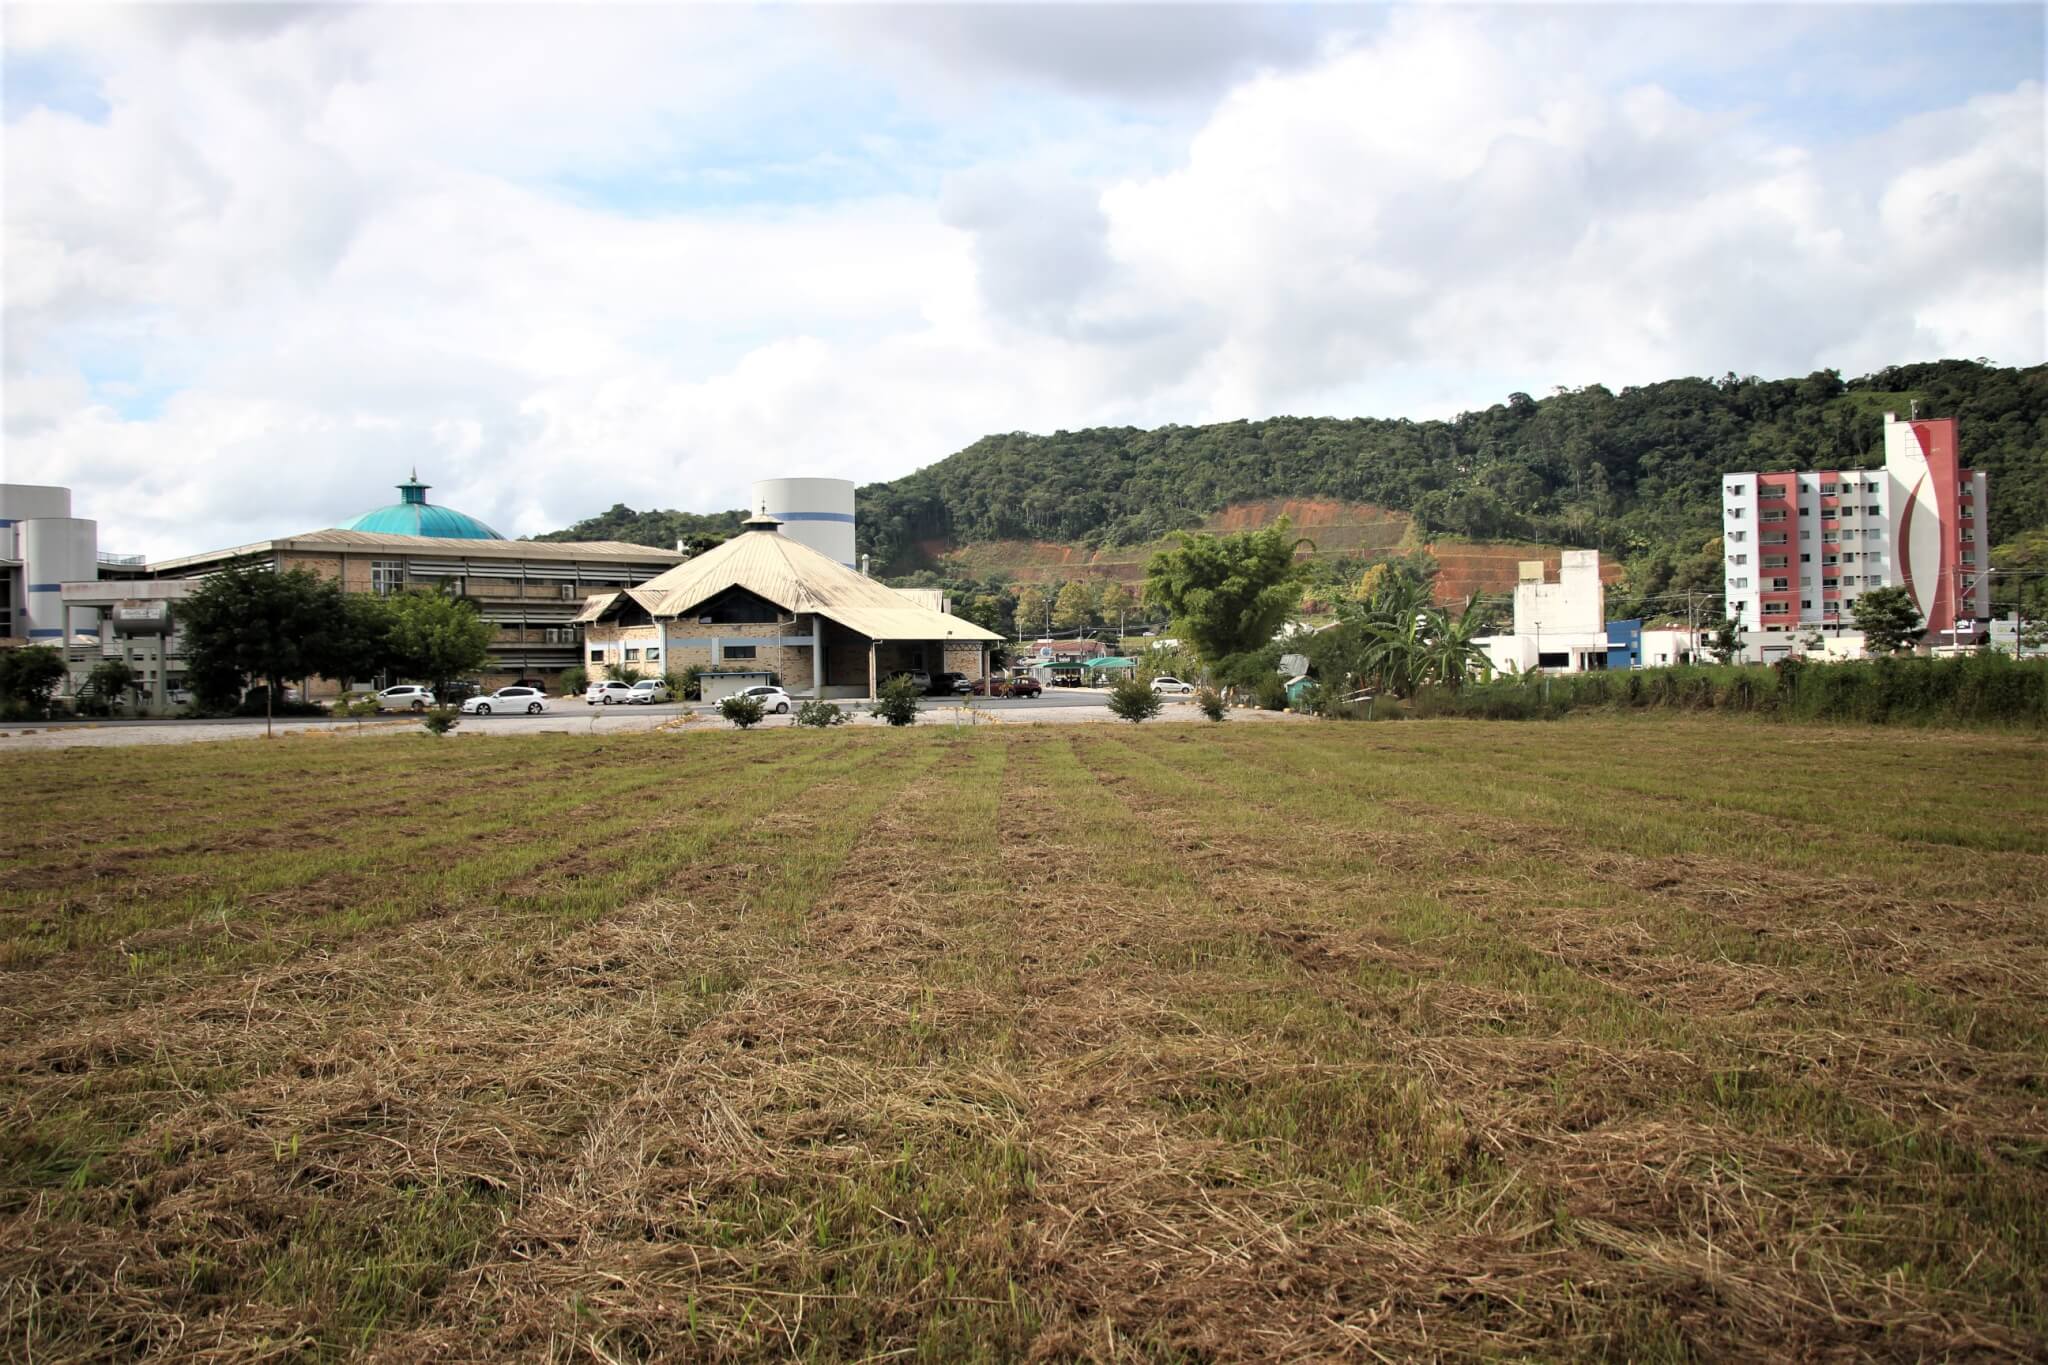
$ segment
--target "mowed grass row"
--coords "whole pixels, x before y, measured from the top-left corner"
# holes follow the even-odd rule
[[[0,932],[0,1326],[44,1360],[213,1349],[229,1356],[866,1358],[1417,1356],[2031,1355],[2048,1343],[2048,1121],[2044,1121],[2048,747],[2028,738],[1763,729],[1735,721],[1625,718],[1560,723],[889,732],[234,744],[135,754],[90,778],[59,755],[8,758]],[[108,795],[119,780],[147,787],[156,821]],[[80,881],[101,846],[109,875]]]

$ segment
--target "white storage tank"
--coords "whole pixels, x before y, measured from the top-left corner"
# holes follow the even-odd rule
[[[780,532],[851,568],[856,566],[855,533],[855,484],[849,480],[822,478],[759,479],[753,484],[752,511],[772,516],[782,522]]]
[[[74,633],[97,630],[97,612],[89,608],[74,608],[69,619],[77,624],[77,631],[69,625],[61,594],[61,583],[97,580],[97,522],[67,517],[36,517],[18,522],[19,546],[24,563],[25,635],[30,639],[56,643]]]
[[[22,559],[19,541],[19,523],[30,519],[71,517],[71,490],[63,487],[0,483],[0,559]]]

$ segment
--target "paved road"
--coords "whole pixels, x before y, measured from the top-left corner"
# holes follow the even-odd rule
[[[6,749],[179,743],[259,737],[265,732],[262,717],[211,719],[104,719],[0,724],[0,753]],[[697,704],[587,706],[576,699],[550,701],[548,711],[536,716],[519,713],[463,716],[460,731],[472,734],[534,732],[623,732],[651,730],[688,717],[715,721],[716,707]],[[1055,689],[1038,698],[973,698],[973,711],[992,718],[1023,722],[1108,719],[1106,692],[1081,689]],[[403,732],[417,727],[417,717],[398,711],[368,722],[327,717],[281,718],[274,723],[278,734],[328,733],[340,735]],[[926,698],[920,704],[925,724],[963,720],[962,698]],[[871,723],[861,699],[840,701],[859,724]],[[768,726],[791,725],[792,716],[768,716]],[[1189,709],[1169,702],[1167,719]]]

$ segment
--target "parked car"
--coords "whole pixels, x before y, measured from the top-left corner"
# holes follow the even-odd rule
[[[932,681],[931,676],[927,671],[919,669],[904,670],[892,675],[891,679],[898,677],[908,678],[920,693],[929,694],[932,689]]]
[[[399,685],[386,688],[376,694],[379,711],[407,709],[421,712],[437,704],[435,695],[431,689],[417,685]]]
[[[970,695],[973,691],[973,683],[961,672],[941,672],[933,676],[929,690],[932,695]]]
[[[461,680],[444,683],[436,691],[442,705],[461,705],[470,699],[484,694],[485,690],[479,680]]]
[[[627,683],[615,680],[590,683],[586,691],[584,699],[588,705],[623,703],[630,702],[632,698],[632,687]]]
[[[1014,697],[1037,697],[1043,694],[1042,684],[1035,678],[1026,676],[1011,679],[1006,682],[1007,694]]]
[[[520,686],[508,686],[491,693],[471,697],[462,703],[461,710],[464,714],[487,716],[495,712],[537,714],[548,710],[545,695],[540,689]]]
[[[972,684],[973,694],[997,697],[1036,697],[1042,694],[1042,686],[1036,679],[1028,677],[1006,678],[1001,676],[990,679],[977,680]]]
[[[1192,684],[1168,675],[1160,675],[1152,680],[1151,687],[1155,692],[1171,695],[1191,695],[1195,689]]]
[[[780,714],[787,714],[791,709],[791,698],[785,690],[779,686],[759,685],[747,688],[733,695],[751,698],[760,702],[765,712]]]
[[[671,693],[665,681],[658,679],[651,679],[638,681],[632,685],[627,701],[637,704],[650,704],[665,703],[671,700]]]

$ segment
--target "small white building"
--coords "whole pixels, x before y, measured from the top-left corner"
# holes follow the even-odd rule
[[[1478,639],[1497,672],[1528,672],[1540,670],[1571,673],[1605,669],[1608,664],[1608,642],[1604,616],[1604,589],[1597,550],[1564,551],[1556,582],[1547,581],[1542,561],[1522,561],[1514,596],[1514,633]]]

